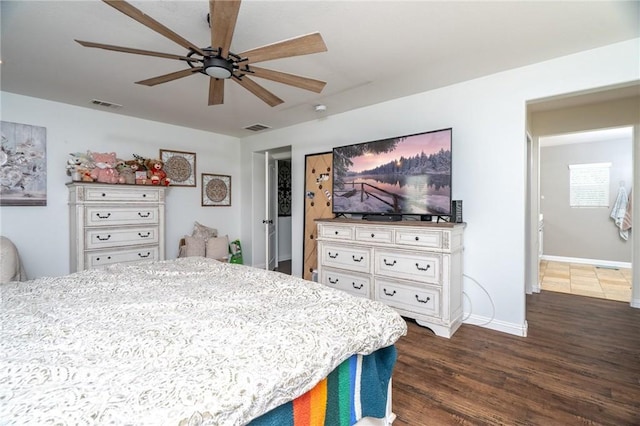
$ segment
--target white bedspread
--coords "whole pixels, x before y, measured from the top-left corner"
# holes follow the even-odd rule
[[[177,425],[182,419],[190,419],[197,425],[202,413],[210,413],[213,418],[207,424],[240,425],[306,392],[351,354],[368,354],[381,347],[389,346],[406,333],[406,324],[396,312],[380,303],[354,297],[318,284],[277,273],[201,258],[183,258],[169,261],[114,265],[102,270],[91,270],[61,277],[1,285],[0,424],[92,424]]]

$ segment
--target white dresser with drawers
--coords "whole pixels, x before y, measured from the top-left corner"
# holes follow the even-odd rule
[[[430,328],[436,335],[450,338],[462,323],[463,236],[464,224],[410,221],[390,222],[370,222],[352,219],[317,219],[318,231],[318,279],[321,283],[357,296],[378,300],[394,308],[403,316],[415,319],[418,324]]]
[[[70,241],[70,272],[74,272],[103,266],[115,263],[148,260],[161,260],[165,258],[164,242],[165,222],[165,187],[159,186],[87,183],[69,183]]]

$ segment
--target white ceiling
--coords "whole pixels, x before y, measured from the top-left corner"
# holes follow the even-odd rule
[[[186,65],[180,61],[87,48],[75,43],[73,39],[186,55],[183,48],[98,0],[76,1],[1,1],[1,41],[0,90],[240,137],[254,133],[243,128],[258,123],[274,128],[280,128],[485,75],[633,38],[640,36],[640,2],[634,1],[465,1],[273,1],[245,0],[241,6],[231,48],[237,52],[317,31],[321,32],[329,52],[264,62],[259,66],[327,81],[326,89],[319,94],[256,78],[257,82],[284,100],[284,104],[271,108],[234,82],[226,82],[225,105],[207,106],[208,76],[199,74],[153,87],[135,85],[136,81],[183,69]],[[133,5],[195,44],[206,47],[210,38],[206,18],[209,4],[204,0],[194,1],[131,1]],[[92,98],[123,105],[120,109],[106,109],[91,104]],[[325,104],[328,110],[319,113],[314,110],[316,104]]]

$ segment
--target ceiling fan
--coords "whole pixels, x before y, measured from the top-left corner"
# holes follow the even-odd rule
[[[211,32],[211,45],[207,47],[199,47],[171,30],[124,0],[102,0],[107,4],[188,50],[187,54],[179,55],[76,40],[82,46],[135,54],[174,59],[185,62],[189,67],[182,70],[136,82],[138,84],[153,86],[197,74],[210,76],[208,105],[223,105],[225,80],[229,79],[236,82],[272,107],[285,102],[252,80],[249,76],[262,78],[319,93],[324,89],[325,82],[301,76],[258,67],[252,64],[270,60],[304,55],[328,51],[320,33],[313,33],[285,40],[253,49],[236,54],[229,51],[239,11],[241,0],[209,0],[209,17]]]

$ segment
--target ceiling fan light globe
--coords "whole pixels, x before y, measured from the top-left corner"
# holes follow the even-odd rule
[[[215,66],[212,66],[205,69],[206,74],[214,78],[223,79],[229,78],[231,76],[231,72],[229,70]]]
[[[208,75],[214,78],[222,79],[226,79],[232,76],[233,64],[226,60],[222,58],[218,57],[209,57],[204,59],[204,72]]]

